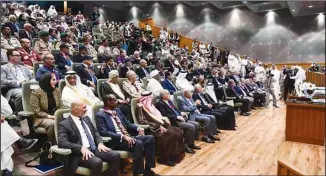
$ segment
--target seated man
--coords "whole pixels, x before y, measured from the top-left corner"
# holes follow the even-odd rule
[[[248,99],[249,101],[249,106],[252,108],[250,109],[255,109],[253,106],[254,100],[255,99],[246,94],[246,92],[240,87],[241,83],[242,82],[238,82],[234,84],[236,84],[236,87],[235,85],[234,89],[239,96],[240,94],[240,96],[244,98],[242,99]]]
[[[204,93],[204,89],[201,87],[202,86],[198,84],[194,86],[195,88],[195,92],[192,97],[193,97],[194,102],[198,100],[202,103],[198,106],[202,113],[210,114],[215,116],[219,129],[230,130],[235,130],[235,118],[234,111],[232,107],[227,105],[222,107],[218,104],[220,103],[215,103],[214,101],[208,93]]]
[[[129,59],[125,59],[124,61],[125,63],[123,67],[122,66],[119,72],[120,77],[122,78],[126,78],[126,73],[131,70],[133,70],[133,66],[131,61]]]
[[[104,79],[109,78],[109,72],[113,70],[117,70],[116,65],[116,64],[113,59],[112,55],[108,55],[110,56],[106,56],[104,61],[105,63],[105,64],[101,66],[100,70],[101,72],[99,76],[100,78]]]
[[[54,56],[50,53],[43,55],[43,60],[44,64],[43,67],[39,67],[36,74],[36,80],[38,81],[43,74],[47,72],[50,72],[55,74],[56,76],[56,80],[59,80],[64,78],[64,75],[55,67],[55,63]]]
[[[124,116],[119,108],[117,108],[117,99],[112,93],[103,97],[104,108],[96,113],[96,125],[99,132],[101,136],[107,136],[113,138],[109,145],[113,148],[119,150],[126,150],[132,152],[133,158],[133,175],[140,174],[151,175],[155,175],[151,170],[151,168],[155,168],[155,138],[151,135],[145,135],[144,129],[133,124],[128,121]],[[146,164],[144,168],[144,155],[145,156]]]
[[[59,43],[58,41],[55,47],[56,50],[60,50],[60,45],[62,44],[66,44],[68,46],[69,50],[69,54],[72,55],[74,55],[72,54],[76,51],[75,50],[71,44],[70,45],[70,40],[71,40],[68,34],[66,33],[61,33],[60,36],[61,40]]]
[[[89,36],[84,36],[83,41],[84,45],[86,48],[88,52],[88,54],[95,58],[96,56],[97,58],[97,51],[95,49],[91,44],[91,37]]]
[[[36,37],[36,35],[33,30],[33,26],[29,23],[25,23],[23,27],[24,27],[24,30],[20,30],[19,33],[19,38],[20,40],[24,38],[25,38],[31,41]]]
[[[141,59],[139,51],[134,51],[134,55],[130,57],[130,61],[131,60],[133,64],[139,64]]]
[[[118,176],[119,171],[120,155],[118,152],[113,151],[109,148],[104,145],[101,137],[88,116],[86,116],[86,104],[80,101],[76,101],[71,104],[71,115],[59,123],[58,132],[58,145],[60,148],[71,149],[72,153],[64,164],[72,173],[76,172],[77,167],[80,166],[88,168],[91,170],[91,176],[98,176],[102,175],[102,162],[108,162],[110,166],[104,175],[109,175]]]
[[[80,78],[83,84],[93,88],[94,90],[96,87],[97,83],[97,79],[95,75],[95,72],[91,66],[93,63],[93,57],[88,55],[84,55],[82,58],[83,62],[83,64],[76,67],[75,70]]]
[[[241,82],[240,87],[245,91],[248,96],[249,94],[249,96],[254,98],[254,106],[261,107],[263,107],[265,103],[265,93],[263,92],[260,93],[254,89],[254,87],[250,84],[250,80],[248,79],[241,78]]]
[[[108,41],[107,39],[103,39],[102,41],[102,45],[100,46],[99,46],[98,50],[98,54],[103,54],[108,56],[112,54],[110,47],[108,45]]]
[[[18,51],[8,50],[7,53],[9,59],[7,64],[1,66],[1,79],[2,87],[4,87],[9,90],[8,91],[5,96],[8,101],[13,104],[15,114],[19,113],[18,112],[23,110],[22,103],[22,85],[24,82],[28,82],[34,79],[32,74],[29,70],[29,69],[24,66],[19,64],[20,63],[20,59],[21,57]]]
[[[51,52],[54,48],[53,49],[53,45],[49,40],[49,32],[44,31],[40,31],[42,32],[39,32],[40,39],[35,42],[34,50],[35,50],[40,57],[45,54],[47,53],[51,53]]]
[[[77,55],[76,53],[72,58],[72,61],[76,63],[81,63],[83,62],[82,58],[83,56],[88,54],[88,52],[85,46],[84,45],[80,45],[79,47],[79,51]]]
[[[148,81],[147,87],[146,89],[151,92],[152,92],[154,96],[159,96],[160,93],[158,93],[162,90],[164,90],[160,82],[159,82],[161,78],[159,74],[159,71],[158,70],[154,70],[150,73],[150,77],[151,77]]]
[[[124,90],[129,98],[130,99],[134,98],[138,98],[141,97],[141,93],[144,91],[141,87],[141,86],[137,81],[137,77],[135,72],[131,70],[127,72],[127,81],[124,81],[122,86]]]
[[[12,50],[21,48],[21,47],[20,43],[16,37],[11,35],[11,30],[9,26],[7,25],[3,25],[5,26],[1,26],[1,48],[5,49],[6,50]]]
[[[241,111],[240,115],[248,116],[250,115],[249,111],[251,108],[250,103],[248,99],[244,99],[239,95],[238,94],[235,90],[235,83],[231,78],[228,82],[229,86],[225,90],[228,97],[235,97],[237,98],[233,100],[234,102],[235,103],[240,102],[244,104],[241,107]]]
[[[60,46],[60,51],[55,53],[54,54],[55,63],[57,66],[57,67],[62,74],[65,75],[66,72],[71,70],[72,69],[72,65],[73,63],[71,59],[71,55],[69,53],[69,47],[67,45],[63,44],[61,45]]]
[[[192,98],[192,93],[188,90],[184,90],[182,96],[178,97],[178,101],[177,99],[179,109],[184,112],[190,112],[189,116],[188,117],[190,121],[195,121],[201,123],[202,123],[203,127],[204,135],[203,133],[202,141],[209,143],[215,143],[215,140],[221,140],[213,135],[217,132],[216,124],[214,115],[201,114],[197,107],[200,103],[199,101],[194,102]]]
[[[19,51],[19,52],[21,56],[21,61],[28,69],[33,70],[33,63],[37,61],[41,61],[41,57],[31,48],[31,43],[28,39],[24,38],[20,40],[20,42],[22,47]]]
[[[192,149],[199,149],[201,148],[194,143],[197,138],[198,140],[199,134],[199,123],[194,121],[190,121],[185,113],[178,110],[170,99],[170,93],[166,90],[162,90],[160,93],[160,98],[155,105],[156,108],[161,112],[162,116],[168,117],[171,123],[171,125],[176,126],[183,130],[184,134],[184,136],[185,152],[193,154],[196,152]]]
[[[145,78],[143,77],[148,77],[149,75],[149,71],[147,67],[147,64],[146,60],[142,59],[141,59],[139,63],[140,63],[140,66],[141,67],[137,68],[136,72],[140,79]]]
[[[97,104],[102,102],[97,98],[89,87],[81,83],[80,79],[76,72],[74,71],[68,71],[65,78],[66,86],[63,88],[62,93],[62,101],[64,106],[70,108],[71,103],[77,101],[83,101],[87,106],[88,113],[87,113],[89,117],[92,117],[92,106],[96,105]]]
[[[175,85],[172,80],[173,80],[173,76],[171,72],[167,71],[165,73],[165,79],[162,83],[162,87],[167,90],[168,90],[171,95],[177,91],[178,91],[178,89]]]

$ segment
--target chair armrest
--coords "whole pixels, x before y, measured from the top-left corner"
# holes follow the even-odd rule
[[[226,97],[226,100],[235,100],[237,98],[235,97]]]
[[[149,129],[151,127],[148,125],[143,125],[137,124],[137,126],[145,129]]]
[[[59,148],[58,145],[53,145],[55,146],[51,146],[50,151],[51,151],[58,154],[63,155],[70,155],[72,153],[71,149],[69,149]]]
[[[28,117],[34,115],[34,112],[28,111],[22,111],[18,112],[18,115],[24,117]]]
[[[101,137],[103,141],[104,142],[108,142],[112,140],[111,137],[107,137],[101,136]]]

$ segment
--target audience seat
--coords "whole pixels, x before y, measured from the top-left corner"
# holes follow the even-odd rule
[[[36,41],[40,40],[38,39],[40,38],[33,38],[32,41],[31,46],[34,48]]]
[[[34,78],[36,75],[36,71],[37,73],[38,68],[43,67],[44,63],[43,61],[35,61],[33,64],[33,70]]]
[[[147,80],[151,78],[148,77],[144,77],[143,79],[142,77],[143,87],[146,91],[147,87],[149,80]]]
[[[153,71],[154,69],[155,71],[155,65],[149,65],[148,69],[149,67],[149,72]]]
[[[77,71],[75,69],[77,68],[75,67],[82,65],[84,63],[73,63],[72,66],[72,70]]]
[[[133,120],[136,125],[145,129],[149,129],[150,126],[148,125],[143,125],[139,124],[137,119],[136,116],[136,111],[137,105],[139,102],[140,98],[133,98],[131,101],[131,111]]]
[[[103,100],[100,92],[100,89],[103,82],[108,81],[108,79],[98,79],[97,82],[97,90],[98,98],[102,101]]]
[[[18,112],[18,116],[29,119],[28,120],[29,127],[30,131],[32,129],[37,133],[42,134],[46,134],[46,129],[42,127],[36,127],[36,129],[33,125],[34,112],[32,110],[30,103],[30,99],[32,91],[32,90],[40,88],[38,82],[34,81],[30,81],[32,82],[27,82],[23,83],[22,88],[22,97],[23,111]]]
[[[173,97],[173,102],[176,108],[179,109],[177,101],[177,98],[180,96],[182,96],[182,91],[176,91],[178,92],[174,92]]]
[[[94,63],[93,66],[96,78],[97,77],[100,75],[100,71],[101,67],[103,64],[104,63]]]
[[[223,86],[223,90],[224,96],[226,101],[230,100],[234,100],[237,98],[235,97],[228,97],[226,93],[226,86]],[[238,109],[244,104],[240,102],[236,103],[233,102],[235,108]]]
[[[66,85],[66,83],[64,79],[61,79],[59,82],[59,88],[61,92],[61,94],[63,90]]]

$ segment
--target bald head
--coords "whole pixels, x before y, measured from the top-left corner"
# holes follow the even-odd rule
[[[116,96],[112,94],[107,94],[109,95],[105,95],[103,98],[104,107],[108,108],[112,110],[115,108],[116,108],[117,104],[117,100]]]
[[[85,117],[86,111],[87,113],[86,104],[84,102],[80,101],[75,101],[71,103],[71,114],[78,117],[82,118]]]
[[[140,66],[142,67],[146,67],[147,65],[147,64],[146,60],[142,59],[140,61]]]

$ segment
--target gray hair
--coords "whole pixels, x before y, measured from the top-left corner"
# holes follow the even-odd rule
[[[194,87],[196,93],[198,89],[203,87],[200,86],[202,85],[196,84]]]
[[[133,71],[133,70],[129,70],[126,74],[126,78],[130,79],[129,78],[132,76],[137,74]]]
[[[165,89],[164,89],[162,90],[161,90],[159,95],[161,99],[162,97],[163,99],[163,97],[165,93],[169,94],[169,91]]]
[[[232,83],[233,82],[234,84],[234,80],[233,79],[229,79],[228,84]]]
[[[50,56],[55,57],[50,53],[46,53],[45,55],[44,53],[42,60],[45,62]]]

